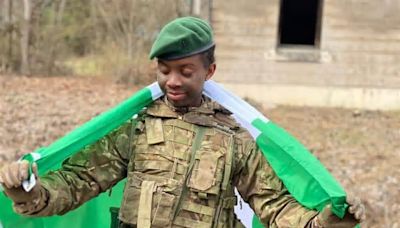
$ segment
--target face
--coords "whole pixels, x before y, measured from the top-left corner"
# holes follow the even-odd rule
[[[157,79],[160,86],[170,103],[176,107],[196,107],[200,105],[204,82],[212,77],[215,71],[216,66],[215,63],[211,64],[207,69],[204,65],[200,54],[176,60],[171,60],[167,61],[163,60],[158,60],[157,65]]]

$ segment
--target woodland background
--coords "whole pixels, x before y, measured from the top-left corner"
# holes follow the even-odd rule
[[[18,159],[21,155],[47,145],[86,121],[120,102],[134,93],[137,89],[154,80],[154,64],[147,59],[150,46],[162,26],[172,18],[192,14],[193,0],[84,0],[0,0],[0,167],[6,162]],[[400,227],[400,132],[400,111],[372,111],[352,109],[279,106],[268,104],[260,104],[249,100],[269,118],[289,131],[314,153],[348,191],[360,197],[367,206],[367,219],[361,227],[394,228]]]
[[[185,0],[121,0],[90,0],[86,1],[74,0],[0,0],[0,74],[36,75],[45,76],[76,75],[84,76],[112,75],[116,81],[135,83],[143,83],[148,81],[144,75],[149,75],[151,71],[151,63],[148,59],[148,53],[151,44],[161,27],[167,21],[173,18],[190,14],[191,1]],[[134,77],[139,74],[143,77]]]

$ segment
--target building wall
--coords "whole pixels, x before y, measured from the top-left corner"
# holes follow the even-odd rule
[[[346,107],[369,108],[372,101],[382,103],[374,105],[375,109],[400,109],[400,64],[400,13],[400,0],[325,0],[323,4],[320,48],[312,49],[303,49],[277,48],[280,0],[234,0],[230,1],[213,0],[212,23],[215,31],[217,47],[217,56],[218,70],[215,79],[224,83],[230,88],[234,88],[243,96],[250,96],[259,100],[273,103]],[[275,98],[261,97],[255,94],[254,88],[261,91],[281,91],[285,88],[290,90]],[[308,102],[307,93],[316,95],[313,91],[319,91],[327,95],[319,101]],[[335,99],[339,90],[345,100]],[[303,102],[298,102],[300,96]],[[308,92],[307,88],[313,89]],[[354,93],[355,90],[362,91]]]

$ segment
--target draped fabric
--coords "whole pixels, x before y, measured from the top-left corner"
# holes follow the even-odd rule
[[[332,205],[333,212],[339,217],[343,217],[347,208],[345,191],[320,162],[300,143],[292,136],[283,129],[265,117],[252,106],[214,81],[208,80],[205,84],[203,93],[233,113],[233,117],[251,134],[265,157],[288,190],[299,203],[308,208],[320,211],[328,204]],[[40,175],[48,171],[59,168],[63,160],[85,147],[95,142],[131,118],[135,117],[141,110],[163,95],[159,86],[156,82],[139,91],[125,101],[89,121],[48,146],[27,154],[22,158],[31,162],[37,162]],[[109,207],[118,207],[122,197],[122,189],[123,183],[119,183],[113,190],[111,195],[104,193],[88,202],[76,210],[70,212],[65,215],[42,218],[30,218],[19,216],[13,212],[10,201],[1,193],[0,200],[0,227],[71,227],[71,221],[74,221],[74,227],[108,227],[110,223]],[[249,207],[245,207],[234,209],[240,219],[249,227],[262,227]],[[32,187],[34,183],[24,182],[26,188]]]

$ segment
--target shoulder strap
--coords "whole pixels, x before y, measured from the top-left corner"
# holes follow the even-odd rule
[[[214,215],[213,228],[218,226],[218,220],[220,216],[221,212],[224,208],[233,208],[233,207],[236,203],[236,198],[234,194],[232,194],[233,191],[231,182],[234,168],[235,166],[234,160],[235,154],[235,149],[234,144],[235,144],[233,135],[231,135],[230,140],[229,147],[225,157],[225,164],[222,183],[221,184],[221,193],[218,200],[218,205]]]
[[[140,128],[144,128],[143,123],[144,119],[146,115],[144,112],[146,111],[144,110],[142,110],[138,115],[131,118],[131,128],[129,136],[129,143],[128,158],[132,160],[132,156],[134,156],[133,151],[133,145],[134,143],[132,141],[137,129]],[[141,125],[143,126],[138,126]]]

